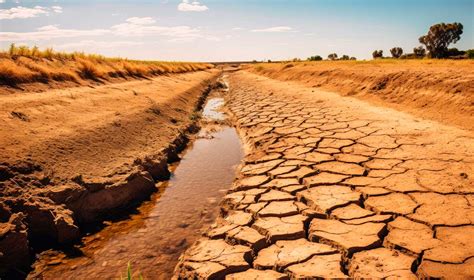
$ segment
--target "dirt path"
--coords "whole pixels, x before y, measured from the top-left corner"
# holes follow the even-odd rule
[[[183,255],[176,269],[177,278],[203,278],[220,279],[227,275],[228,279],[303,279],[319,277],[335,278],[356,277],[393,277],[408,279],[424,276],[474,278],[474,243],[470,240],[474,234],[474,136],[469,132],[424,120],[390,109],[373,106],[359,100],[290,83],[281,82],[245,72],[236,72],[229,77],[230,87],[228,106],[233,113],[240,132],[250,148],[240,171],[240,176],[222,202],[222,215],[208,232]]]

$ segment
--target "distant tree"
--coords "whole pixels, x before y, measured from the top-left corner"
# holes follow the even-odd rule
[[[328,59],[331,60],[335,60],[339,57],[338,56],[336,53],[332,53],[328,55]]]
[[[313,56],[309,57],[306,59],[309,61],[321,61],[322,59],[322,57],[318,55]]]
[[[343,55],[340,59],[341,60],[348,60],[351,58],[347,55]]]
[[[466,53],[469,59],[474,59],[474,49],[470,49],[466,51]]]
[[[461,36],[463,32],[463,25],[460,23],[454,22],[456,23],[447,23],[449,24],[441,23],[437,24],[430,27],[428,34],[420,37],[419,40],[420,43],[424,44],[429,52],[429,56],[433,58],[443,58],[448,56],[448,47],[451,43],[455,43],[460,40]]]
[[[268,59],[267,61],[268,63],[272,63],[272,60]]]
[[[400,57],[403,53],[403,49],[399,47],[395,47],[391,49],[390,50],[391,54],[393,58],[400,58]]]
[[[413,52],[415,56],[420,58],[421,56],[421,58],[425,56],[426,54],[426,50],[421,46],[417,47],[416,46],[413,50]]]
[[[449,48],[447,52],[447,57],[455,57],[464,56],[466,53],[466,51],[459,50],[456,48]]]
[[[374,51],[373,51],[372,55],[374,59],[381,58],[383,57],[383,50],[376,50]]]
[[[350,60],[357,60],[357,58],[355,57],[350,57]]]

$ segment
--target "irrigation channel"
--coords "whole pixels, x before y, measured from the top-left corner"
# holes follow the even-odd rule
[[[159,191],[152,196],[151,200],[144,203],[125,220],[110,222],[100,231],[84,237],[81,244],[70,250],[50,250],[41,254],[35,264],[35,270],[30,274],[30,278],[59,279],[104,279],[119,278],[126,275],[127,264],[130,263],[134,275],[141,275],[146,279],[170,279],[179,256],[214,222],[219,210],[218,203],[231,185],[235,175],[235,170],[243,156],[243,148],[235,128],[225,124],[226,115],[220,110],[225,102],[218,91],[211,93],[203,110],[202,128],[196,138],[182,154],[180,162],[170,168],[172,172],[170,180],[159,184]]]

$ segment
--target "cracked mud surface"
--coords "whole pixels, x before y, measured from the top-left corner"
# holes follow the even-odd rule
[[[239,177],[221,203],[221,215],[205,236],[182,255],[175,271],[176,279],[297,279],[365,277],[399,278],[406,279],[425,277],[455,277],[469,279],[474,278],[474,246],[471,240],[474,235],[474,140],[473,133],[419,119],[390,109],[375,107],[361,101],[301,86],[273,80],[242,71],[231,74],[228,78],[231,89],[227,95],[228,108],[233,114],[236,125],[247,147],[247,153],[240,170]]]

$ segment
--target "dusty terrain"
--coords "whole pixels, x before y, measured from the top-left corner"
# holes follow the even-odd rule
[[[408,112],[423,118],[431,119],[443,123],[457,126],[465,129],[474,130],[474,61],[470,60],[459,61],[453,60],[388,60],[364,61],[332,61],[277,63],[268,63],[251,65],[247,66],[248,70],[269,77],[285,81],[296,81],[304,85],[336,92],[346,96],[353,96],[370,102],[376,105],[387,106],[402,111]]]
[[[49,90],[40,93],[22,92],[0,94],[0,187],[1,191],[0,204],[0,262],[1,274],[8,267],[16,267],[18,275],[28,268],[31,247],[47,247],[51,244],[66,244],[79,239],[81,225],[101,220],[105,216],[147,198],[156,189],[154,181],[168,178],[167,162],[176,160],[176,154],[185,147],[187,133],[194,129],[194,122],[205,93],[219,74],[219,70],[207,70],[97,86],[78,87]]]
[[[236,124],[249,149],[240,170],[240,175],[222,202],[220,217],[212,228],[181,257],[180,263],[176,268],[176,279],[262,279],[379,278],[414,279],[418,277],[443,277],[461,279],[474,279],[474,246],[471,240],[474,235],[474,136],[472,131],[452,127],[387,108],[374,106],[367,102],[295,83],[282,82],[242,71],[229,75],[228,108],[233,112]],[[449,80],[440,82],[440,77],[433,77],[433,85],[443,87]],[[466,115],[465,122],[469,121],[472,115]]]

